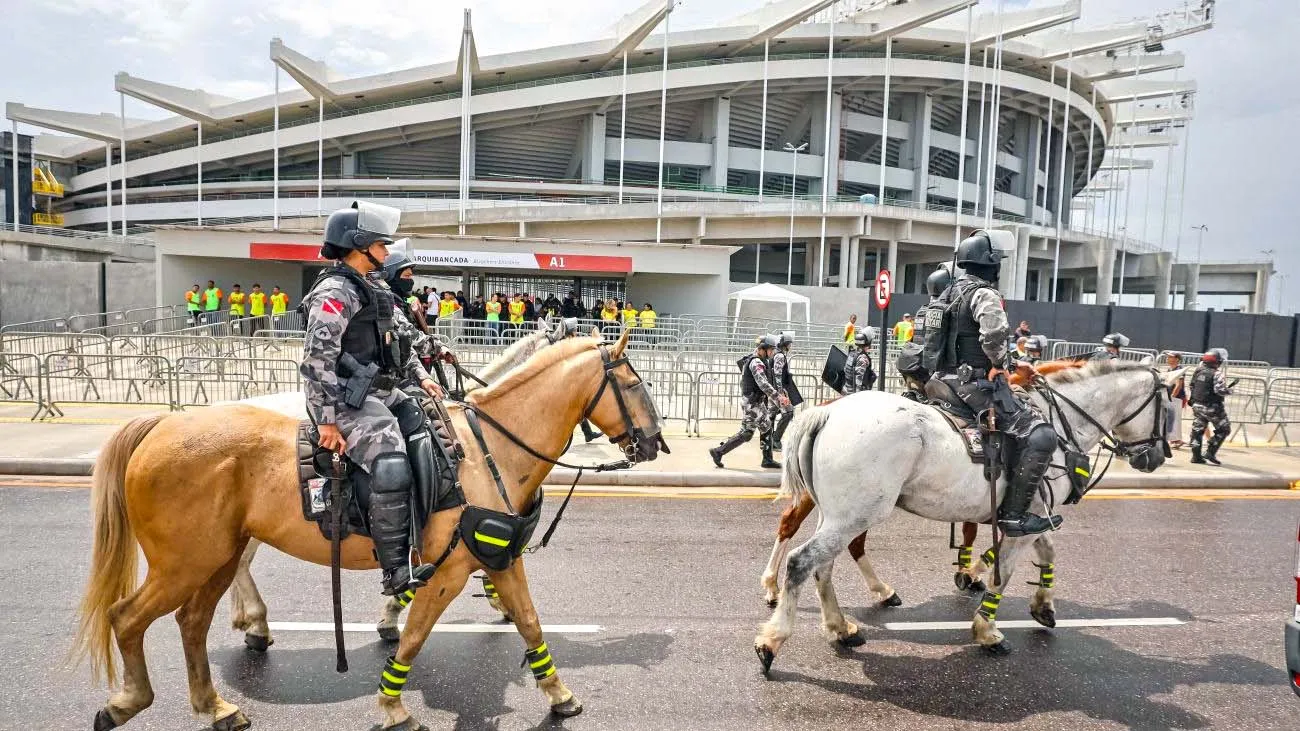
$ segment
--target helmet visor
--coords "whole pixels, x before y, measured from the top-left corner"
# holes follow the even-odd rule
[[[386,244],[386,248],[390,257],[399,256],[403,259],[408,260],[413,266],[414,262],[410,257],[409,250],[409,238],[403,238]]]
[[[392,241],[392,237],[397,231],[401,215],[401,209],[363,201],[355,201],[352,206],[358,211],[358,230],[373,234],[388,241]]]

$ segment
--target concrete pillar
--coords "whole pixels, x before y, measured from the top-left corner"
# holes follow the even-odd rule
[[[898,241],[892,239],[888,242],[887,263],[886,268],[891,272],[893,292],[900,292],[900,286],[898,264]]]
[[[1199,287],[1200,263],[1191,263],[1186,265],[1187,269],[1186,273],[1184,293],[1184,310],[1192,311],[1199,309]]]
[[[582,175],[584,182],[599,183],[604,183],[606,139],[607,127],[605,114],[600,113],[593,113],[588,116],[586,128],[586,137],[582,163]]]
[[[825,155],[829,149],[831,155],[828,176],[826,182],[828,194],[832,196],[838,195],[838,181],[840,157],[842,105],[842,95],[838,91],[832,95],[830,137],[829,141],[825,140],[825,111],[826,107],[824,95],[816,95],[810,125],[811,131],[809,153],[815,155]],[[820,195],[822,191],[822,182],[819,177],[809,181],[809,194]]]
[[[1255,292],[1252,298],[1252,313],[1267,313],[1268,292],[1270,276],[1265,269],[1257,270]]]
[[[1030,234],[1028,227],[1019,227],[1017,231],[1016,276],[1015,298],[1021,300],[1027,299],[1027,283],[1029,264]]]
[[[1170,305],[1170,295],[1172,278],[1173,258],[1171,254],[1163,253],[1158,255],[1158,267],[1154,297],[1154,307],[1158,309],[1168,309]]]
[[[1102,240],[1098,246],[1096,303],[1100,305],[1109,305],[1113,291],[1113,284],[1116,262],[1116,254],[1114,242],[1109,240]]]
[[[847,279],[849,288],[858,288],[861,278],[861,268],[860,237],[849,237],[849,251],[848,255],[849,265],[849,270]]]
[[[710,127],[713,147],[712,165],[708,173],[708,184],[714,187],[725,188],[728,183],[728,167],[730,112],[730,98],[724,96],[713,99]]]
[[[1051,290],[1052,286],[1050,269],[1037,269],[1038,277],[1037,282],[1036,301],[1045,302],[1051,300]]]
[[[838,284],[840,288],[847,288],[851,286],[851,275],[850,236],[841,236],[839,242],[839,280]]]
[[[341,166],[340,173],[342,177],[355,177],[357,174],[357,155],[352,152],[346,152],[341,155]]]
[[[818,280],[816,276],[816,264],[817,254],[815,250],[815,246],[810,242],[805,242],[805,249],[803,266],[805,286],[818,286]]]
[[[1012,187],[1013,194],[1027,201],[1025,215],[1032,223],[1037,189],[1040,179],[1041,149],[1044,126],[1042,119],[1024,114],[1017,114],[1014,130],[1015,144],[1015,152],[1021,159],[1023,166]]]
[[[933,98],[929,94],[909,94],[913,101],[908,110],[911,125],[910,136],[904,148],[903,157],[900,161],[900,165],[913,171],[913,199],[923,208],[928,200],[928,162],[930,155],[932,121],[933,117]]]

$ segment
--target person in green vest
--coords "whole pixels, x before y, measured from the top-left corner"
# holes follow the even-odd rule
[[[214,280],[208,280],[207,287],[203,294],[203,301],[204,317],[205,323],[212,323],[217,321],[217,313],[221,306],[223,295],[222,290],[216,286]]]
[[[201,309],[202,296],[200,284],[193,284],[192,289],[186,292],[184,297],[186,305],[188,321],[189,326],[197,326]]]

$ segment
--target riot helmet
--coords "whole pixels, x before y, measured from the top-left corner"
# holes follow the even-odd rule
[[[1228,361],[1228,350],[1221,348],[1214,348],[1204,353],[1201,359],[1202,362],[1212,367],[1217,367]]]
[[[777,335],[767,334],[762,336],[758,339],[757,346],[758,349],[773,349],[777,348],[779,344],[779,339]]]
[[[1105,335],[1101,342],[1103,346],[1109,347],[1120,348],[1127,347],[1130,343],[1130,339],[1121,333],[1116,332]]]
[[[945,266],[938,269],[927,277],[926,284],[926,290],[931,297],[937,297],[951,285],[952,281],[952,274]]]
[[[854,336],[854,345],[860,347],[869,347],[872,343],[870,334],[865,331],[857,331]]]
[[[1026,339],[1026,349],[1028,352],[1041,354],[1044,349],[1044,340],[1046,339],[1041,336],[1031,336]]]
[[[961,267],[968,273],[991,282],[997,280],[1002,261],[1006,256],[1004,252],[1008,247],[1008,236],[1011,240],[1011,246],[1014,246],[1014,235],[1004,231],[991,231],[980,229],[960,243],[956,252],[956,264]]]
[[[401,278],[402,273],[409,269],[413,269],[416,264],[409,256],[406,250],[407,238],[394,243],[383,263],[383,271],[384,277],[391,289],[403,298],[410,296],[414,286],[414,280]]]
[[[361,201],[354,201],[351,207],[338,210],[331,214],[326,222],[321,257],[328,259],[342,259],[349,250],[364,251],[378,270],[384,263],[373,259],[368,252],[369,247],[377,242],[392,244],[400,221],[401,211],[397,208]]]
[[[783,349],[788,349],[793,344],[795,340],[793,331],[783,331],[779,337],[778,346]]]

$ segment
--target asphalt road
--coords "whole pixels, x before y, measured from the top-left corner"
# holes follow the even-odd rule
[[[995,659],[970,646],[967,630],[890,631],[885,622],[969,620],[977,601],[953,590],[946,527],[901,515],[869,538],[868,549],[879,571],[906,602],[899,609],[875,609],[848,558],[839,562],[835,576],[842,605],[865,626],[867,644],[854,650],[837,650],[819,635],[814,590],[805,592],[796,633],[765,680],[750,646],[757,627],[768,615],[757,586],[779,507],[759,499],[576,498],[552,547],[527,559],[535,600],[545,625],[598,625],[598,630],[548,636],[560,672],[587,707],[583,715],[560,723],[549,720],[545,702],[519,665],[523,652],[518,635],[453,632],[434,635],[413,668],[405,703],[430,729],[816,729],[903,728],[916,730],[982,728],[1067,729],[1300,729],[1300,702],[1284,683],[1281,627],[1291,608],[1291,564],[1300,503],[1291,492],[1265,499],[1091,499],[1066,513],[1066,528],[1058,535],[1057,602],[1059,619],[1175,618],[1181,625],[1006,630],[1015,654]],[[82,488],[4,487],[0,478],[0,624],[0,729],[86,729],[108,695],[90,684],[88,670],[64,665],[88,554],[88,493]],[[388,647],[369,631],[348,634],[352,672],[336,675],[330,632],[276,631],[276,643],[265,656],[245,650],[222,604],[209,640],[214,678],[224,697],[240,706],[260,729],[371,729],[378,720],[373,694]],[[253,567],[275,622],[329,622],[328,571],[267,550]],[[145,640],[157,701],[125,729],[204,729],[189,713],[177,626],[167,618],[156,623]],[[345,620],[369,624],[379,605],[377,575],[345,574]],[[496,618],[469,589],[446,615],[450,623],[491,623]],[[1018,578],[999,614],[999,620],[1026,619],[1030,590]]]

